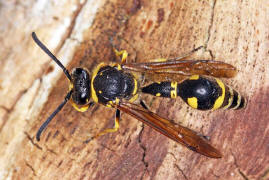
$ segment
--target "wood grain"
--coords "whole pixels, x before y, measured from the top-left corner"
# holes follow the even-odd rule
[[[0,41],[1,45],[0,54],[0,179],[173,179],[269,179],[269,174],[269,87],[269,34],[268,23],[269,5],[266,0],[256,1],[185,1],[159,0],[149,1],[135,0],[121,1],[117,0],[75,1],[64,2],[46,1],[42,5],[41,1],[13,2],[0,2]],[[119,132],[105,135],[85,145],[82,141],[106,128],[113,126],[114,110],[98,105],[84,113],[76,112],[68,103],[50,124],[38,143],[34,138],[39,127],[63,99],[68,89],[68,82],[59,68],[35,45],[30,36],[34,30],[39,37],[71,71],[72,67],[83,66],[91,70],[100,62],[120,62],[113,53],[111,39],[118,49],[127,49],[130,54],[129,61],[142,62],[159,57],[170,58],[177,57],[199,46],[204,47],[189,58],[196,59],[213,59],[234,65],[238,70],[237,77],[223,80],[240,92],[248,99],[248,108],[238,111],[228,111],[202,112],[191,109],[180,99],[174,100],[155,98],[145,95],[141,96],[153,111],[174,121],[210,137],[211,144],[222,152],[224,158],[216,160],[199,155],[172,141],[127,115],[122,115]]]

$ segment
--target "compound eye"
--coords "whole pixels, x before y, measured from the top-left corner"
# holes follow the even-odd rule
[[[75,103],[79,105],[84,105],[88,103],[90,99],[90,78],[89,74],[87,70],[82,68],[76,68],[72,71],[71,78],[72,76],[73,90],[72,98]]]

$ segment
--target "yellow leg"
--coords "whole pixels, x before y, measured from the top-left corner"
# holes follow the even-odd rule
[[[116,115],[114,124],[114,128],[105,129],[105,130],[99,133],[93,137],[83,142],[86,143],[87,143],[92,140],[99,137],[100,136],[104,135],[108,133],[112,133],[118,131],[119,127],[120,112],[117,108],[116,113]]]
[[[121,59],[121,64],[125,63],[128,56],[128,52],[125,50],[117,51],[119,50],[114,49],[114,51],[117,57],[118,56],[122,56]]]

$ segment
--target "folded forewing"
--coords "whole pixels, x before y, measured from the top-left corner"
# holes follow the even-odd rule
[[[128,63],[122,64],[122,68],[126,70],[134,71],[149,74],[155,79],[154,75],[155,76],[159,76],[158,77],[165,80],[174,79],[173,77],[176,76],[176,78],[182,79],[184,79],[179,77],[182,76],[188,76],[196,74],[201,75],[207,75],[217,77],[230,78],[235,76],[237,71],[235,67],[229,64],[223,62],[210,60],[165,60],[167,61],[159,62],[136,63]]]
[[[177,124],[175,124],[168,120],[154,113],[135,104],[127,103],[128,102],[123,102],[116,106],[117,109],[130,115],[146,124],[161,133],[175,141],[184,145],[190,149],[194,151],[209,157],[214,158],[221,158],[221,153],[216,149],[206,142],[206,140],[198,135],[193,131],[187,128]]]

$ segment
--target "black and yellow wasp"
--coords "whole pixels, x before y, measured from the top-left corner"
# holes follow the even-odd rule
[[[238,92],[223,83],[218,77],[229,78],[235,76],[236,70],[233,66],[222,62],[207,60],[181,60],[182,57],[174,59],[158,59],[145,63],[127,63],[126,60],[128,54],[126,50],[120,51],[115,50],[116,55],[121,57],[121,64],[110,64],[100,63],[93,71],[91,75],[86,68],[74,68],[70,74],[57,58],[53,55],[37,37],[33,31],[32,36],[37,45],[59,65],[70,82],[69,91],[64,100],[42,125],[36,134],[36,138],[39,142],[41,134],[50,122],[69,100],[74,108],[79,111],[84,112],[95,103],[99,103],[108,107],[116,108],[115,124],[114,128],[105,130],[94,137],[95,138],[106,133],[118,131],[119,126],[120,112],[124,112],[130,115],[148,125],[164,135],[196,152],[212,158],[219,158],[222,156],[220,152],[209,144],[206,139],[189,129],[178,124],[176,124],[150,111],[141,99],[140,104],[135,102],[139,101],[138,95],[142,92],[154,95],[154,96],[163,97],[175,98],[179,96],[191,107],[201,110],[212,110],[221,108],[226,109],[239,109],[245,107],[246,101]],[[144,80],[148,81],[147,85]]]

